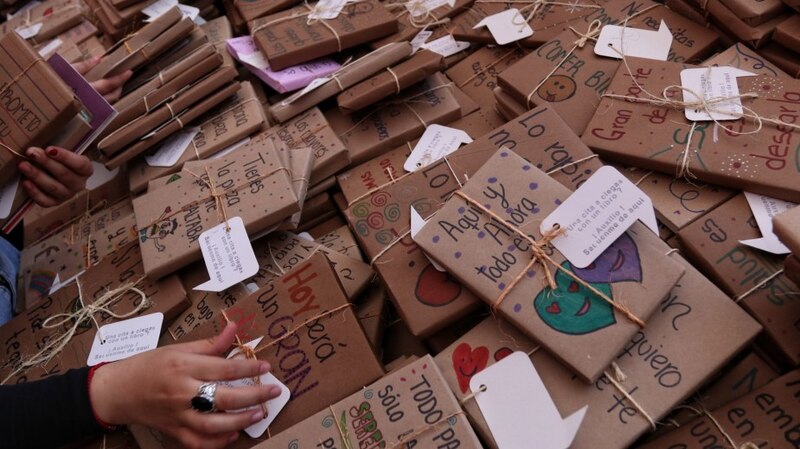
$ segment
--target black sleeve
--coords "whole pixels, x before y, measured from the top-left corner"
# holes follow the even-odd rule
[[[32,448],[56,448],[91,436],[100,434],[103,430],[96,421],[92,411],[88,393],[88,376],[90,367],[70,370],[63,374],[28,383],[0,387],[0,438],[3,442],[2,446],[9,449]]]

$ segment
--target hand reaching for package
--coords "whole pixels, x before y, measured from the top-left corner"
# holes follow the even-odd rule
[[[98,419],[110,424],[138,424],[157,429],[170,435],[189,448],[215,449],[224,447],[238,438],[239,431],[264,418],[262,410],[221,413],[203,413],[192,408],[191,402],[202,386],[210,382],[228,381],[262,375],[271,368],[265,361],[238,359],[225,359],[221,357],[231,346],[235,337],[236,324],[229,324],[218,336],[212,339],[162,347],[97,369],[91,382],[89,396]],[[278,396],[281,390],[276,386],[265,385],[237,388],[219,386],[211,395],[212,405],[219,410],[235,410],[258,405]]]
[[[25,152],[30,161],[21,161],[17,167],[23,176],[22,185],[34,202],[43,207],[53,207],[71,198],[79,192],[85,189],[86,181],[93,172],[93,167],[90,160],[86,157],[58,147],[48,147],[46,151],[40,148],[32,147]]]
[[[132,71],[128,70],[120,74],[95,81],[90,83],[97,92],[104,96],[107,101],[112,104],[120,98],[124,84],[132,75]],[[101,61],[102,57],[95,57],[91,59],[73,64],[74,68],[82,75],[84,75]]]

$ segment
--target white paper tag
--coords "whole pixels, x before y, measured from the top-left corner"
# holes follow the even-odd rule
[[[651,199],[634,184],[613,167],[605,166],[598,170],[580,187],[555,210],[542,221],[541,228],[542,232],[551,229],[557,222],[566,232],[552,240],[553,245],[576,267],[583,268],[588,266],[639,219],[650,229],[658,235],[658,227]]]
[[[267,414],[264,419],[244,429],[244,430],[251,438],[259,438],[266,430],[278,415],[288,402],[290,398],[290,390],[283,384],[270,372],[260,376],[260,383],[263,385],[276,385],[282,390],[279,396],[266,402]],[[236,388],[256,385],[252,378],[245,378],[241,380],[220,382],[221,385]],[[245,344],[253,350],[259,344],[263,337],[261,337]],[[227,359],[232,359],[242,352],[237,348],[228,355]],[[257,410],[259,406],[254,406],[247,409],[231,410],[234,412],[245,410]]]
[[[752,76],[756,74],[732,67],[724,66],[722,67],[714,67],[687,69],[682,70],[680,74],[683,91],[684,101],[689,102],[702,100],[697,96],[703,96],[706,101],[725,97],[725,101],[719,101],[708,104],[707,110],[700,108],[685,108],[684,113],[687,119],[694,121],[727,120],[736,120],[742,116],[743,110],[737,80],[738,76]]]
[[[797,204],[769,197],[748,192],[744,192],[748,203],[761,233],[762,237],[757,239],[741,240],[739,242],[745,245],[771,253],[776,254],[788,254],[792,251],[784,245],[774,233],[773,228],[772,220],[775,216],[787,211],[797,206]]]
[[[455,6],[455,0],[410,0],[405,3],[406,8],[413,17],[418,17],[424,15],[437,8],[447,5],[451,7]]]
[[[0,219],[4,219],[8,218],[12,211],[12,208],[21,177],[19,175],[0,187]]]
[[[623,57],[638,57],[657,60],[666,61],[672,44],[673,35],[663,20],[662,20],[657,31],[639,29],[614,25],[605,25],[601,30],[593,52],[598,55],[619,59]]]
[[[88,359],[88,366],[94,366],[103,362],[111,362],[124,359],[157,348],[164,316],[163,313],[158,312],[105,325],[101,327],[95,335]]]
[[[307,232],[302,232],[298,234],[298,237],[302,238],[309,241],[313,242],[316,240]]]
[[[228,219],[227,223],[222,223],[201,233],[199,240],[201,250],[206,267],[210,276],[210,280],[195,287],[194,290],[218,292],[253,276],[258,272],[259,266],[241,216]],[[225,228],[230,225],[229,231]]]
[[[339,15],[346,4],[348,0],[320,0],[312,9],[309,13],[308,18],[313,20],[326,19],[334,19]]]
[[[416,210],[413,205],[410,206],[410,235],[413,241],[418,233],[427,222],[427,220],[423,219],[419,213]],[[424,252],[425,256],[436,270],[441,272],[445,272],[446,270],[427,255]]]
[[[422,44],[421,47],[439,54],[446,57],[456,54],[469,48],[471,43],[467,42],[456,41],[450,34],[433,41]]]
[[[259,286],[255,283],[252,282],[244,284],[245,287],[249,293],[252,293],[258,290],[259,288]]]
[[[171,167],[175,165],[190,145],[192,141],[200,129],[196,127],[185,129],[168,137],[159,147],[157,151],[152,154],[145,156],[146,163],[152,167]]]
[[[238,57],[240,61],[253,67],[260,70],[265,70],[269,69],[269,63],[262,51],[258,50],[254,52],[247,54],[239,53]]]
[[[404,169],[409,172],[412,172],[422,168],[450,154],[454,151],[458,149],[461,144],[471,143],[472,139],[465,131],[458,129],[436,124],[432,124],[426,128],[423,134],[408,157],[404,164]]]
[[[144,22],[151,22],[172,8],[178,5],[178,0],[158,0],[153,3],[142,9],[142,13],[148,17]]]
[[[192,6],[181,4],[180,3],[176,5],[182,13],[184,17],[189,17],[194,22],[199,16],[200,11],[199,8]]]
[[[533,35],[533,30],[528,24],[522,14],[516,8],[512,8],[486,17],[472,28],[475,29],[486,26],[489,30],[498,45],[503,45],[529,37]]]
[[[563,419],[529,357],[523,352],[517,351],[473,376],[470,381],[470,388],[486,422],[499,448],[567,449],[571,445],[589,406],[584,407]]]
[[[305,95],[321,86],[325,84],[332,79],[329,75],[325,77],[317,78],[311,81],[306,87],[289,97],[282,101],[282,105],[288,105]]]
[[[29,26],[24,26],[16,28],[15,31],[24,39],[28,39],[34,37],[38,34],[44,24],[40,22]]]
[[[60,279],[59,273],[56,273],[56,275],[51,286],[48,295],[52,295],[65,286],[70,284],[77,278],[83,274],[85,270],[83,270],[63,282]]]
[[[55,52],[63,43],[62,39],[55,38],[42,47],[38,51],[39,55],[44,58],[48,57],[51,53]]]
[[[412,48],[414,53],[420,49],[427,40],[431,36],[433,35],[433,31],[425,30],[421,30],[411,41]]]
[[[109,170],[102,164],[92,160],[93,174],[86,180],[86,190],[93,190],[102,185],[110,181],[118,175],[120,168]]]

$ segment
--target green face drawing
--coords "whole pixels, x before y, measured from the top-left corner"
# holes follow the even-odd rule
[[[611,305],[588,289],[560,270],[558,270],[555,277],[557,287],[554,291],[548,287],[544,288],[536,297],[534,301],[534,307],[541,318],[547,325],[556,330],[565,334],[580,335],[590,333],[614,324],[615,319]],[[589,283],[592,287],[605,294],[608,298],[612,298],[612,292],[611,285],[607,283]],[[566,261],[562,266],[566,269],[574,272]]]

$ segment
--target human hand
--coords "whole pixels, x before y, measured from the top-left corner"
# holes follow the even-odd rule
[[[107,424],[140,424],[157,429],[175,438],[188,448],[207,449],[221,448],[236,440],[241,430],[263,419],[263,410],[202,414],[189,406],[202,383],[234,380],[259,376],[269,371],[270,367],[266,361],[238,359],[226,359],[219,357],[230,348],[235,337],[236,325],[231,323],[216,338],[166,346],[117,362],[103,366],[95,371],[89,394],[96,415]],[[219,385],[216,390],[215,403],[218,410],[236,410],[261,404],[280,395],[280,387],[266,385],[236,388]]]
[[[134,74],[130,69],[117,75],[91,82],[90,85],[110,103],[114,103],[120,98],[124,84]],[[84,75],[101,61],[102,57],[95,57],[91,59],[73,64],[74,68],[82,75]]]
[[[79,192],[85,189],[86,181],[93,172],[93,167],[90,160],[86,157],[58,147],[48,147],[46,152],[40,148],[32,147],[25,152],[30,161],[23,161],[18,164],[18,169],[25,178],[22,182],[23,187],[34,202],[43,207],[53,207],[71,198]]]

